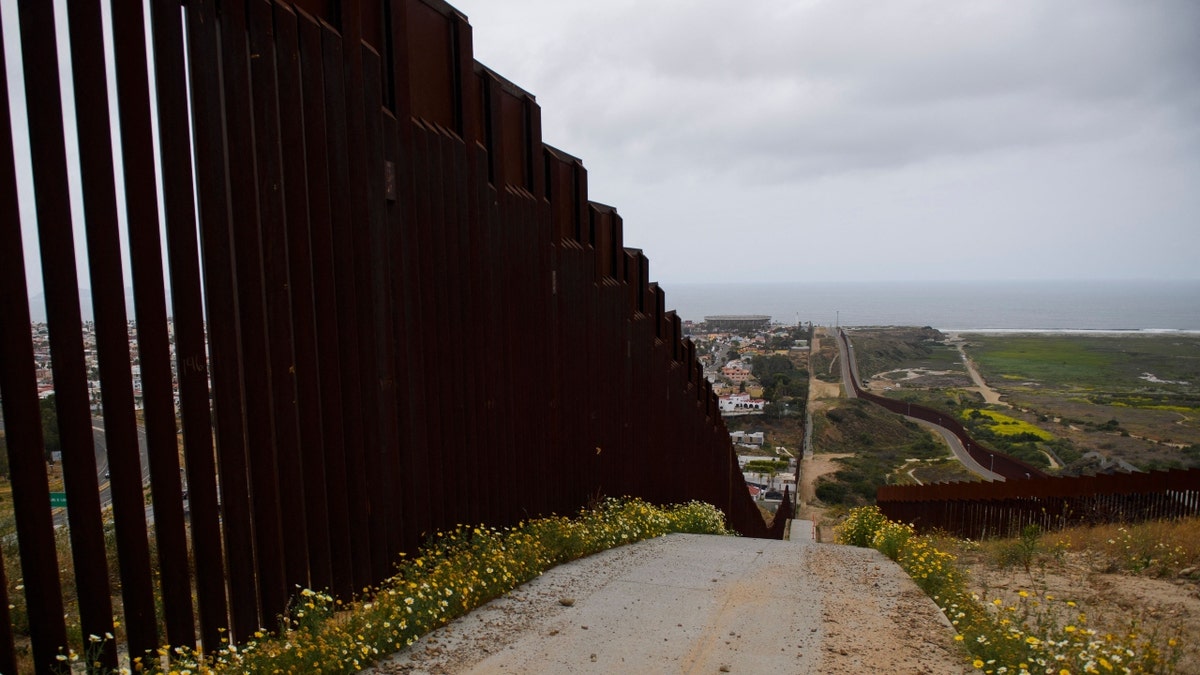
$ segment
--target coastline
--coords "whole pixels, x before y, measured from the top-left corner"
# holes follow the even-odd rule
[[[1200,281],[1141,281],[1071,282],[807,282],[735,284],[665,284],[667,309],[674,309],[682,320],[701,321],[709,314],[765,314],[781,324],[811,323],[832,326],[932,326],[944,331],[1107,332],[1200,332]]]
[[[1028,334],[1051,335],[1091,335],[1114,336],[1169,336],[1173,335],[1194,336],[1200,336],[1200,329],[1067,329],[1057,328],[1051,329],[1029,328],[997,328],[975,329],[953,328],[936,328],[947,335],[970,334],[1005,335]],[[846,326],[852,329],[857,327]]]

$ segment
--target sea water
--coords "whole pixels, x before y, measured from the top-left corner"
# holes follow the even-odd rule
[[[930,326],[943,330],[1143,331],[1200,331],[1200,281],[1051,281],[955,282],[951,281],[742,283],[663,283],[667,309],[675,309],[683,320],[702,321],[706,315],[733,314],[769,314],[774,322],[788,324],[800,322],[823,325],[864,326]]]

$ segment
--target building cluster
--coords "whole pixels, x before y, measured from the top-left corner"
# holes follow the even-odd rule
[[[765,442],[765,433],[760,431],[758,432],[734,431],[730,432],[731,440],[734,444],[750,447],[762,447]]]
[[[766,400],[759,398],[751,398],[751,393],[738,393],[736,394],[727,394],[719,396],[719,408],[721,412],[760,412],[765,408]]]
[[[748,470],[749,463],[771,459],[762,456],[752,455],[738,455],[737,460],[748,490],[752,498],[759,501],[772,502],[782,500],[784,490],[795,496],[796,492],[796,463],[794,458],[790,460],[785,468],[778,470],[767,472]],[[756,432],[760,437],[762,432]]]
[[[53,394],[55,389],[53,374],[49,331],[47,323],[32,323],[31,332],[39,398],[45,398]],[[87,321],[82,324],[82,339],[89,397],[93,411],[101,411],[101,388],[99,362],[96,344],[95,324],[91,321]],[[141,409],[143,395],[141,365],[139,359],[136,321],[129,321],[127,330],[133,392],[136,408]],[[168,319],[168,330],[173,376],[173,385],[177,385],[174,375],[174,356],[173,323]],[[178,395],[176,386],[176,406],[178,406]]]
[[[769,402],[764,398],[765,389],[754,373],[753,362],[754,358],[770,355],[793,356],[808,349],[808,329],[802,326],[771,325],[769,316],[747,315],[730,316],[707,316],[702,323],[684,322],[685,331],[697,343],[697,357],[705,369],[706,377],[717,395],[721,412],[727,415],[740,415],[761,413]]]

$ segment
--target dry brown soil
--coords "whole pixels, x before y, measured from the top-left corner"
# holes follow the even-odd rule
[[[853,456],[849,454],[831,454],[816,454],[810,459],[804,459],[801,464],[801,481],[799,489],[799,500],[797,508],[797,519],[811,520],[816,528],[818,541],[833,542],[833,529],[825,524],[827,508],[816,504],[815,488],[818,478],[823,475],[835,472],[841,467],[835,460],[839,458]]]
[[[1059,560],[1036,562],[1028,573],[1021,567],[1002,569],[984,560],[981,554],[961,554],[960,561],[969,571],[973,588],[983,600],[1001,599],[1006,605],[1015,604],[1021,591],[1042,596],[1047,594],[1056,599],[1059,607],[1068,599],[1078,606],[1067,611],[1084,613],[1088,626],[1100,633],[1127,634],[1131,631],[1143,636],[1179,636],[1183,651],[1176,671],[1182,673],[1200,673],[1200,647],[1195,636],[1200,636],[1200,588],[1193,578],[1154,578],[1120,573],[1098,572],[1095,560],[1085,553],[1067,553]]]

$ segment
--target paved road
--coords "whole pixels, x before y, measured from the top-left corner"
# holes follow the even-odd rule
[[[93,418],[92,425],[94,440],[95,463],[97,468],[97,482],[100,489],[100,500],[102,509],[111,507],[112,499],[109,478],[110,469],[108,460],[107,443],[103,418]],[[137,428],[142,480],[142,484],[146,486],[149,482],[149,470],[148,449],[145,429],[140,424]],[[67,509],[63,508],[53,508],[54,525],[57,527],[67,524]],[[147,507],[148,522],[153,522],[151,508]]]
[[[971,472],[988,481],[1005,481],[1004,477],[977,462],[967,451],[957,436],[948,429],[937,424],[905,415],[906,418],[936,432],[944,440],[958,460]],[[849,344],[849,354],[842,353],[842,368],[843,386],[847,398],[857,398],[856,393],[851,385],[851,381],[858,381],[858,373],[853,344],[848,339],[844,341],[839,338],[836,342],[844,353],[845,345]]]
[[[898,567],[875,550],[803,541],[776,541],[735,537],[675,534],[603,552],[553,569],[525,585],[434,632],[367,672],[372,673],[809,673],[963,673],[965,665],[954,644],[954,632],[935,605]]]

